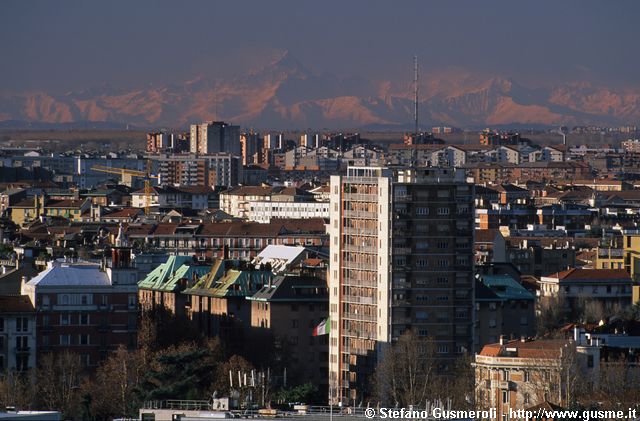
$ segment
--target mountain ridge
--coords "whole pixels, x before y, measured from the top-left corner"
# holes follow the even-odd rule
[[[105,123],[118,125],[128,124],[140,127],[176,127],[213,119],[223,120],[246,126],[277,129],[320,128],[352,128],[382,126],[410,127],[413,120],[413,92],[410,84],[387,81],[375,82],[362,77],[341,78],[329,73],[317,74],[307,68],[287,51],[273,61],[244,75],[237,75],[229,81],[198,77],[179,83],[123,89],[115,88],[106,83],[96,87],[58,95],[46,92],[28,92],[17,94],[0,94],[0,122],[18,121],[42,124]],[[640,120],[640,91],[629,89],[614,90],[584,82],[563,84],[553,87],[525,87],[512,79],[499,76],[483,78],[467,73],[439,78],[435,76],[421,83],[420,120],[424,126],[445,125],[460,127],[500,125],[616,125],[629,124]]]

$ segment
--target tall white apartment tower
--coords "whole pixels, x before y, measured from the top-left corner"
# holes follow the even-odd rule
[[[438,359],[444,366],[462,353],[473,349],[473,206],[474,186],[465,181],[464,174],[453,169],[435,168],[349,167],[346,176],[332,176],[330,198],[330,262],[329,275],[330,297],[330,398],[332,402],[357,403],[371,395],[370,377],[373,373],[381,351],[409,329],[424,337],[431,337],[435,341]]]

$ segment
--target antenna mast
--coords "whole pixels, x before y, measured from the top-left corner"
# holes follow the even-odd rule
[[[418,132],[418,56],[414,54],[414,132],[417,136]]]

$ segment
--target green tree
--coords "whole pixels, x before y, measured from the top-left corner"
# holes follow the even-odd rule
[[[152,360],[149,369],[143,376],[137,389],[142,400],[189,399],[206,399],[212,383],[222,355],[222,349],[218,340],[209,340],[202,346],[192,343],[186,343],[163,350],[158,352]]]

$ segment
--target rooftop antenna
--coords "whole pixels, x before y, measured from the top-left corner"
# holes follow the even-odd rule
[[[418,56],[414,54],[414,132],[417,136],[418,132]]]

